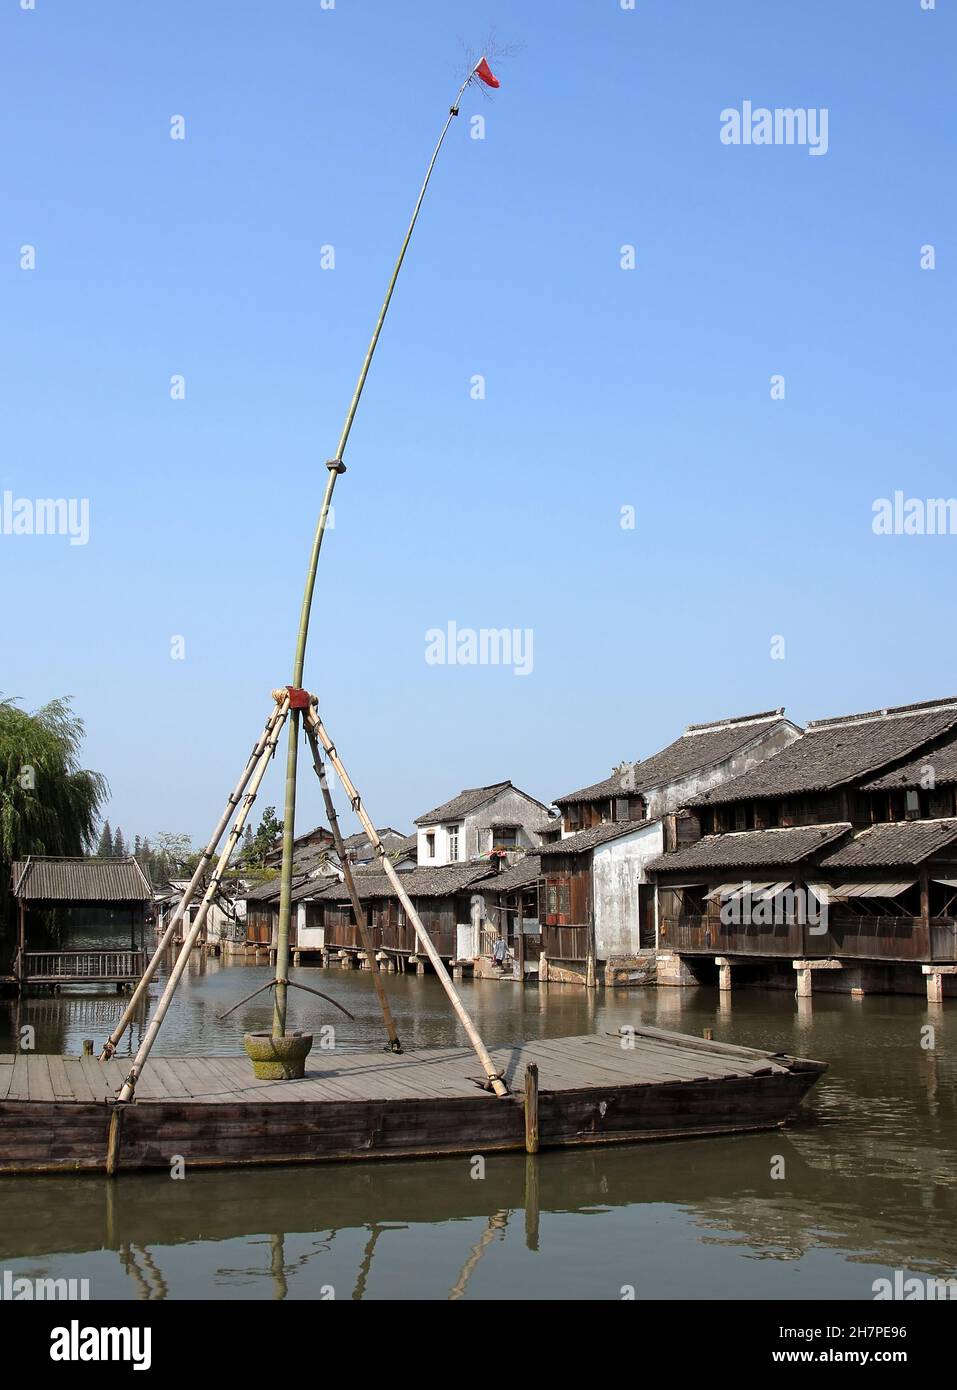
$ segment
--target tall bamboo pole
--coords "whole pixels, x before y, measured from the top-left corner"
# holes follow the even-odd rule
[[[369,959],[373,977],[373,981],[389,1041],[390,1050],[401,1054],[402,1048],[376,957],[374,942],[367,928],[351,865],[347,857],[336,812],[315,733],[307,721],[306,734],[310,744],[314,767],[320,782],[326,813],[333,836],[335,848],[341,864],[344,881],[365,951]]]
[[[366,832],[375,850],[382,868],[412,923],[418,940],[424,949],[483,1068],[490,1086],[497,1096],[504,1097],[510,1094],[500,1072],[496,1069],[480,1035],[460,998],[441,958],[387,854],[373,823],[365,810],[358,792],[351,780],[314,706],[306,712],[306,727],[317,737],[340,778],[353,810]]]
[[[157,1037],[191,953],[205,922],[209,909],[233,851],[238,843],[246,820],[275,751],[288,710],[288,697],[283,697],[278,710],[278,715],[254,770],[241,805],[213,872],[196,917],[186,937],[157,1006],[155,1014],[141,1042],[125,1082],[118,1095],[118,1101],[128,1101],[132,1099],[136,1084]]]
[[[120,1020],[104,1045],[100,1057],[101,1062],[112,1057],[152,980],[165,952],[173,940],[176,928],[183,920],[204,872],[215,854],[233,812],[250,780],[271,733],[285,706],[277,703],[266,722],[263,731],[253,748],[239,781],[229,797],[222,815],[204,851],[171,919],[130,999]]]
[[[358,406],[399,275],[440,150],[453,120],[458,114],[460,100],[475,73],[474,67],[457,94],[432,155],[398,256],[345,419],[334,458],[326,463],[329,472],[311,550],[300,614],[293,671],[293,688],[302,687],[309,623],[320,552],[337,477],[346,470],[343,458]],[[283,846],[277,943],[275,1005],[272,1036],[284,1037],[286,1022],[286,979],[288,970],[299,722],[299,710],[294,710],[290,722],[288,736],[283,831]]]

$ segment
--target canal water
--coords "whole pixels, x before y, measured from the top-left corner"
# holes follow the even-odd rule
[[[465,1000],[489,1045],[527,1038],[610,1032],[629,1022],[655,1025],[825,1060],[831,1069],[811,1093],[799,1120],[784,1131],[730,1138],[486,1158],[483,1176],[471,1157],[189,1174],[181,1181],[162,1175],[126,1175],[117,1180],[0,1177],[0,1268],[18,1276],[87,1278],[94,1298],[365,1299],[871,1299],[879,1277],[957,1277],[957,1011],[953,1002],[935,1008],[919,998],[825,996],[799,1002],[790,993],[742,989],[723,1001],[714,989],[590,991],[559,985],[526,987],[481,981],[462,985]],[[242,1032],[270,1027],[268,994],[219,1023],[216,1015],[268,978],[267,969],[208,960],[194,961],[164,1027],[158,1053],[240,1053]],[[37,1050],[79,1054],[84,1037],[101,1044],[122,1006],[120,995],[80,992],[0,1003],[0,1052],[10,1051],[23,1028],[33,1028]],[[316,968],[292,974],[339,999],[357,1017],[353,1024],[321,1001],[292,992],[290,1027],[335,1027],[337,1046],[379,1048],[381,1027],[369,974]],[[408,1048],[464,1043],[436,978],[392,975],[386,978],[401,1035]],[[142,1022],[121,1051],[135,1047]]]

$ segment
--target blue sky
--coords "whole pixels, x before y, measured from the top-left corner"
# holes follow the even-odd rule
[[[464,50],[490,33],[522,49],[502,65],[494,100],[468,93],[446,144],[377,355],[336,494],[336,523],[322,554],[305,684],[321,693],[325,718],[378,823],[400,825],[463,787],[508,777],[543,800],[606,775],[615,761],[649,754],[693,722],[781,705],[797,720],[957,693],[952,614],[956,536],[873,535],[875,498],[954,496],[954,6],[909,0],[708,1],[504,0],[340,0],[328,11],[315,0],[38,0],[32,12],[4,0],[0,22],[0,80],[4,94],[0,497],[89,499],[90,539],[0,534],[4,629],[0,689],[32,706],[68,694],[87,724],[86,761],[111,781],[110,817],[129,835],[175,829],[205,839],[266,715],[271,687],[288,681],[306,557],[330,457],[425,163],[460,78]],[[721,111],[753,105],[828,110],[828,149],[722,144]],[[455,625],[532,631],[534,669],[427,664],[426,631]],[[300,825],[322,819],[307,773],[300,794]],[[279,764],[271,769],[261,804],[282,801]],[[335,270],[320,269],[320,247],[335,247]],[[36,269],[21,269],[21,247],[36,247]],[[471,139],[472,114],[486,118],[485,139]],[[186,139],[170,139],[172,116],[184,116]],[[785,399],[771,399],[771,376],[784,376]],[[626,244],[637,248],[633,272],[619,264]],[[175,374],[185,377],[185,400],[170,399]],[[936,269],[920,267],[924,245],[935,247]]]

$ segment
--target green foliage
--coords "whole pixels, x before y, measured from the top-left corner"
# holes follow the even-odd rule
[[[113,856],[113,839],[109,821],[105,821],[97,844],[96,853],[96,857],[101,858],[108,858]]]
[[[243,861],[251,868],[264,869],[266,857],[278,838],[282,835],[283,823],[277,819],[275,806],[267,806],[264,811],[258,827],[248,843],[243,841]]]
[[[83,722],[73,712],[68,699],[56,699],[31,714],[20,708],[17,700],[0,700],[0,886],[7,888],[12,861],[31,855],[82,855],[94,846],[100,810],[109,792],[106,780],[98,773],[80,768],[79,753],[84,731]],[[0,901],[7,895],[0,890]]]
[[[158,887],[173,878],[189,878],[198,861],[199,855],[193,848],[189,835],[175,832],[159,832],[152,843],[147,836],[143,839],[138,859],[154,886]]]

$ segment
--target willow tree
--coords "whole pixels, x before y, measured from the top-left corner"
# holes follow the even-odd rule
[[[0,700],[0,915],[4,914],[9,894],[11,863],[28,855],[82,855],[94,846],[100,812],[109,788],[103,775],[80,767],[79,755],[84,733],[83,721],[73,713],[68,699],[56,699],[30,714],[15,700]]]

